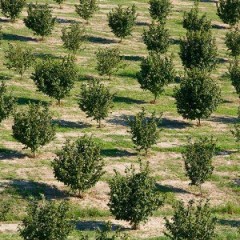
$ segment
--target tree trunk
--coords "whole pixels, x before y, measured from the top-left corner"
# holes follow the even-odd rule
[[[200,183],[199,188],[201,198],[203,196],[202,187]]]
[[[140,224],[138,223],[134,223],[132,227],[133,230],[139,230],[140,228]]]
[[[79,188],[78,190],[78,197],[82,199],[83,197],[83,193]]]
[[[101,128],[101,120],[98,120],[98,128]]]
[[[57,103],[60,108],[61,104],[61,99],[56,100],[59,101]]]
[[[202,126],[201,125],[201,119],[199,117],[197,124],[198,127]]]

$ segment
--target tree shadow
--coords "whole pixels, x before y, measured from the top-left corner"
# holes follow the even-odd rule
[[[206,2],[217,3],[219,1],[217,0],[200,0],[200,2]]]
[[[156,186],[159,192],[160,191],[164,193],[168,193],[170,192],[179,193],[190,194],[190,192],[180,188],[174,187],[170,185],[162,185],[158,183],[157,182]]]
[[[131,56],[127,55],[122,55],[124,56],[120,56],[124,59],[122,60],[133,61],[140,61],[144,58],[143,57],[139,56],[137,56],[129,55]]]
[[[100,37],[92,36],[87,36],[87,41],[91,42],[92,43],[107,44],[119,43],[118,42],[118,41],[111,39],[104,38]]]
[[[91,126],[92,125],[81,122],[75,122],[63,120],[53,120],[53,123],[59,126],[59,127],[66,128],[77,129],[81,129],[86,128]]]
[[[136,24],[136,26],[149,26],[151,24],[147,22],[137,21]]]
[[[6,148],[0,148],[0,160],[11,160],[13,159],[26,157],[27,155],[15,150],[10,149]]]
[[[91,75],[79,75],[78,77],[78,81],[82,82],[83,81],[87,81],[96,79],[97,78]]]
[[[108,123],[116,125],[125,126],[125,127],[128,126],[128,119],[129,117],[133,117],[134,116],[126,115],[121,115],[119,116],[115,116],[114,118],[110,119],[107,120]]]
[[[76,23],[76,21],[75,20],[67,19],[60,18],[56,18],[56,22],[60,24],[74,23]]]
[[[122,150],[115,148],[113,149],[105,149],[101,150],[101,155],[105,157],[117,157],[136,156],[137,154],[138,153],[133,153],[126,150]]]
[[[230,61],[229,60],[225,58],[217,58],[217,62],[220,64],[226,63]]]
[[[163,119],[162,117],[161,127],[163,127],[169,129],[183,129],[189,127],[190,127],[193,125],[189,123],[184,121],[169,119],[164,117]]]
[[[225,26],[217,24],[212,24],[212,28],[215,29],[229,29],[229,27],[227,26]]]
[[[55,59],[60,59],[63,57],[58,56],[48,53],[36,53],[35,52],[34,57],[38,58],[42,60],[50,59],[54,60]]]
[[[11,77],[9,75],[2,73],[0,73],[0,81],[4,81],[11,80]]]
[[[181,41],[182,40],[178,39],[171,38],[170,40],[170,44],[175,45],[179,45]]]
[[[53,199],[59,199],[68,197],[70,195],[65,191],[59,190],[56,186],[29,180],[14,180],[12,181],[7,183],[6,182],[4,188],[5,186],[6,191],[11,192],[18,195],[19,196],[24,199],[28,199],[32,197],[36,198],[37,199],[41,199],[42,195],[44,195],[46,199],[50,200]]]
[[[20,97],[18,98],[17,99],[17,104],[20,105],[35,104],[49,105],[48,104],[48,102],[46,101],[35,99],[24,97]]]
[[[19,41],[26,42],[28,41],[37,42],[37,39],[31,37],[21,36],[14,34],[7,33],[3,33],[2,36],[2,40],[11,41]]]
[[[9,19],[4,19],[0,18],[0,22],[3,23],[8,23],[12,21]]]
[[[80,221],[76,222],[76,229],[80,231],[93,231],[98,229],[102,230],[105,229],[106,223],[107,222],[101,221],[97,221],[91,220],[93,221]],[[125,230],[130,230],[130,228],[127,228],[117,224],[111,224],[111,226],[110,226],[112,231],[115,231],[119,229],[122,231]]]
[[[140,100],[127,97],[115,96],[113,100],[114,103],[119,103],[134,104],[144,104],[147,103],[143,100]]]
[[[234,227],[238,228],[239,226],[240,228],[240,220],[230,220],[222,219],[218,219],[218,222],[222,225]]]
[[[131,72],[127,72],[126,71],[116,74],[120,77],[125,77],[129,78],[136,79],[136,73]]]
[[[210,121],[223,123],[226,124],[233,124],[239,122],[239,119],[237,117],[233,117],[217,116],[212,116],[210,119]]]

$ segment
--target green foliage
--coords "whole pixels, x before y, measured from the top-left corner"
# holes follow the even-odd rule
[[[159,133],[158,128],[159,121],[156,117],[154,111],[149,119],[146,115],[144,107],[141,112],[140,112],[135,116],[131,119],[130,117],[128,120],[129,125],[131,129],[130,131],[132,135],[132,140],[136,147],[138,151],[145,150],[146,155],[148,151],[148,150],[152,145],[156,144],[159,137]]]
[[[97,52],[96,53],[97,66],[96,68],[100,75],[105,75],[109,76],[109,79],[114,72],[118,71],[118,70],[121,66],[121,60],[120,52],[118,48],[111,48],[113,49],[105,48],[99,48]]]
[[[233,26],[234,25],[238,23],[240,19],[240,1],[238,0],[219,0],[217,3],[217,14],[221,19],[224,23],[228,24]]]
[[[19,232],[21,237],[25,240],[66,240],[69,234],[73,229],[72,224],[68,221],[67,216],[69,210],[69,206],[67,202],[56,203],[53,201],[46,201],[44,198],[40,203],[35,200],[31,200],[27,208],[27,216],[23,220],[22,224],[20,225]]]
[[[0,124],[4,119],[8,118],[11,113],[13,113],[13,109],[14,111],[16,101],[14,97],[7,95],[7,89],[3,81],[0,87]]]
[[[54,139],[55,135],[55,128],[52,122],[52,118],[50,114],[47,106],[43,106],[40,104],[28,104],[28,110],[19,112],[15,114],[14,119],[14,123],[12,127],[13,131],[13,137],[20,142],[26,146],[26,148],[30,148],[35,157],[37,151],[40,147],[45,145]]]
[[[59,3],[60,10],[62,8],[61,4],[66,0],[54,0],[58,5]]]
[[[95,119],[99,125],[100,128],[101,126],[101,120],[106,118],[108,115],[110,108],[112,108],[113,104],[113,96],[110,92],[109,89],[99,82],[94,80],[95,81],[92,81],[88,84],[83,84],[81,88],[81,92],[79,98],[79,105],[80,109],[86,113],[88,118],[89,117],[93,117],[94,121]]]
[[[234,29],[230,29],[232,30],[226,34],[226,37],[225,42],[228,49],[229,50],[231,51],[231,55],[235,57],[239,56],[240,54],[240,31],[239,27],[235,27]]]
[[[64,27],[62,30],[62,34],[61,38],[63,42],[63,46],[74,54],[76,54],[78,50],[80,50],[82,45],[86,38],[85,35],[85,28],[81,27],[82,26],[78,23],[73,23],[68,27]]]
[[[154,100],[153,102],[155,103],[157,97],[164,91],[164,87],[175,79],[175,73],[172,58],[167,57],[163,57],[159,54],[152,54],[146,58],[142,60],[141,67],[141,69],[137,76],[138,81],[141,86],[141,88],[145,90],[149,90],[154,96]]]
[[[236,60],[234,61],[230,64],[229,71],[229,76],[233,86],[234,86],[235,89],[237,93],[239,98],[240,98],[240,66],[239,61]]]
[[[158,24],[152,23],[149,27],[148,31],[144,29],[143,36],[142,35],[144,44],[147,46],[148,51],[155,51],[161,53],[166,53],[170,44],[169,31],[169,30],[164,28],[166,27],[162,24]]]
[[[212,80],[208,73],[202,71],[197,69],[193,69],[187,72],[185,76],[181,81],[180,88],[175,89],[175,94],[177,109],[178,113],[184,118],[193,120],[198,119],[198,125],[200,125],[200,120],[203,118],[208,118],[211,114],[217,107],[220,102],[221,98],[221,93],[220,89],[217,85],[214,80]]]
[[[199,10],[198,5],[199,7],[198,1],[196,1],[193,8],[188,12],[185,11],[184,13],[183,22],[183,27],[188,30],[197,31],[201,30],[208,31],[211,29],[211,21],[207,19],[206,13],[201,16],[199,16]]]
[[[236,139],[236,142],[240,142],[240,107],[239,105],[238,112],[238,123],[234,124],[234,126],[232,130],[231,131],[231,132]]]
[[[10,43],[8,43],[8,48],[5,52],[5,57],[7,61],[6,61],[5,65],[6,65],[8,69],[12,69],[22,76],[21,77],[22,79],[23,75],[25,72],[27,70],[32,66],[35,59],[30,48],[26,48],[21,46],[18,44],[14,45]]]
[[[34,34],[38,35],[42,37],[42,39],[46,36],[51,35],[51,33],[54,27],[56,19],[52,17],[52,12],[48,4],[32,4],[32,3],[28,5],[28,9],[27,11],[28,15],[25,19],[24,17],[24,22],[27,28],[31,29],[34,33]]]
[[[175,211],[173,216],[171,220],[165,219],[166,223],[165,224],[168,232],[163,233],[170,239],[175,240],[211,240],[215,239],[215,236],[216,218],[213,217],[211,213],[211,209],[208,202],[199,201],[196,205],[193,200],[190,200],[186,208],[181,200],[175,207]]]
[[[215,69],[217,61],[217,48],[215,40],[212,36],[211,31],[206,31],[200,30],[202,31],[188,31],[185,37],[180,40],[180,57],[185,68],[196,68],[205,69],[210,71],[214,69]]]
[[[7,217],[11,209],[11,203],[9,201],[1,199],[0,204],[0,221],[6,221],[7,219]]]
[[[77,14],[82,18],[88,22],[91,17],[92,19],[93,14],[98,10],[97,0],[79,0],[79,5],[75,5],[75,9]]]
[[[190,141],[189,141],[188,145],[185,146],[185,149],[183,153],[183,157],[185,164],[186,175],[188,176],[191,181],[190,185],[194,185],[199,186],[206,181],[210,177],[212,173],[214,168],[212,165],[212,159],[214,155],[215,151],[216,144],[212,137],[211,138],[203,137],[194,142]]]
[[[152,18],[153,19],[165,24],[166,22],[167,17],[171,11],[172,7],[172,4],[170,0],[150,0],[149,3],[150,4],[149,11]]]
[[[125,176],[120,175],[116,170],[115,175],[109,183],[110,189],[110,197],[109,206],[110,210],[115,217],[119,220],[124,220],[129,221],[132,225],[134,229],[138,229],[141,222],[146,222],[149,216],[163,204],[163,199],[158,192],[156,187],[154,178],[150,176],[149,163],[144,166],[140,162],[140,172],[136,172],[135,167],[127,168],[125,170]]]
[[[0,5],[2,12],[2,14],[6,17],[11,19],[11,21],[15,21],[19,16],[23,9],[26,3],[26,0],[2,0],[0,1]]]
[[[120,38],[122,42],[122,39],[130,35],[131,35],[132,29],[135,24],[136,18],[136,8],[134,4],[131,8],[129,7],[125,9],[121,6],[119,5],[117,8],[113,9],[112,10],[112,11],[108,13],[108,24],[115,36]]]
[[[60,100],[64,98],[69,95],[70,91],[73,87],[74,83],[77,79],[78,73],[74,62],[72,57],[64,57],[63,59],[59,60],[47,59],[43,61],[38,62],[35,66],[35,70],[31,77],[35,83],[39,91],[41,91],[45,94],[57,100],[60,106]]]
[[[74,192],[78,191],[79,197],[82,197],[83,192],[92,187],[97,183],[104,172],[103,171],[104,162],[100,154],[100,148],[91,138],[84,136],[72,143],[68,140],[62,149],[57,155],[52,164],[53,166],[55,178],[71,188]]]

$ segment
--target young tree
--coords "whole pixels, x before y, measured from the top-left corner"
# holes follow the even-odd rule
[[[115,36],[121,39],[120,41],[121,43],[122,39],[130,35],[131,35],[132,29],[135,24],[136,18],[136,8],[134,4],[131,8],[129,7],[125,9],[121,6],[119,5],[117,8],[113,9],[112,10],[112,11],[108,13],[108,24]]]
[[[183,201],[179,201],[174,208],[175,208],[174,214],[171,220],[165,219],[165,226],[168,232],[163,233],[170,239],[173,240],[179,239],[177,240],[211,240],[215,239],[215,231],[217,219],[214,217],[212,215],[208,200],[205,202],[199,201],[196,205],[193,200],[190,200],[185,208]]]
[[[5,17],[10,18],[13,23],[17,18],[18,18],[24,7],[26,3],[26,0],[13,0],[15,1],[9,0],[2,0],[0,1],[0,5],[2,12],[2,13]]]
[[[150,0],[149,3],[150,4],[149,11],[152,18],[153,19],[159,21],[161,23],[165,24],[166,22],[167,17],[171,11],[172,7],[172,4],[170,0]]]
[[[119,71],[118,70],[121,66],[122,58],[121,60],[120,52],[118,48],[111,48],[113,49],[105,48],[99,48],[97,52],[96,53],[97,66],[96,68],[100,75],[107,75],[109,78],[110,79],[112,74],[115,72]]]
[[[20,236],[25,240],[67,240],[69,233],[73,230],[73,226],[71,222],[67,219],[69,210],[69,206],[66,201],[58,203],[55,203],[55,201],[47,201],[44,199],[39,202],[36,200],[31,200],[27,208],[27,216],[25,216],[19,229]]]
[[[195,1],[194,6],[189,12],[184,12],[183,23],[183,27],[188,30],[197,31],[201,30],[205,31],[209,31],[211,28],[211,21],[207,19],[206,13],[201,16],[199,16],[199,2],[197,1]]]
[[[62,3],[66,0],[54,0],[58,5],[59,3],[59,8],[62,9]]]
[[[229,50],[231,51],[231,55],[235,58],[240,55],[240,29],[238,27],[234,27],[236,28],[231,29],[231,31],[226,34],[226,37],[225,42],[228,49]]]
[[[73,87],[78,75],[76,67],[72,57],[65,57],[60,60],[55,60],[49,59],[42,61],[38,62],[35,66],[35,70],[31,77],[37,86],[38,90],[51,97],[57,99],[59,107],[62,99],[69,95],[70,91]]]
[[[154,101],[153,99],[152,103],[155,103],[158,96],[164,91],[164,87],[167,85],[175,79],[175,74],[174,67],[172,59],[172,57],[163,57],[159,54],[152,54],[146,58],[142,60],[141,67],[141,69],[137,76],[138,81],[141,86],[141,88],[145,90],[149,90],[154,96]]]
[[[15,114],[14,119],[14,123],[12,127],[13,131],[13,136],[16,140],[27,146],[24,148],[30,148],[33,154],[34,158],[38,149],[43,146],[47,144],[54,139],[55,135],[55,128],[52,122],[52,118],[50,114],[47,106],[43,106],[40,104],[28,104],[28,110],[19,112]]]
[[[229,76],[233,86],[234,86],[235,89],[237,94],[238,94],[239,99],[240,97],[240,66],[239,61],[236,60],[234,61],[230,64],[229,71]]]
[[[187,36],[180,40],[180,57],[185,68],[196,68],[205,69],[210,71],[214,69],[215,69],[217,61],[217,48],[215,40],[212,36],[211,31],[205,31],[202,30],[198,31],[188,31],[186,35]]]
[[[79,106],[82,111],[86,112],[87,116],[87,117],[91,117],[95,120],[96,120],[99,125],[99,129],[101,126],[101,120],[105,119],[108,116],[110,108],[112,108],[113,104],[113,96],[110,92],[109,89],[99,82],[100,81],[95,81],[92,81],[88,84],[83,84],[81,88],[81,92],[79,98],[79,103],[78,101]]]
[[[111,212],[116,218],[118,220],[122,220],[129,221],[133,228],[134,229],[139,229],[140,222],[146,222],[156,209],[157,210],[163,203],[163,199],[160,195],[156,188],[155,182],[154,178],[150,176],[149,163],[144,166],[140,163],[140,172],[136,172],[135,167],[127,168],[125,170],[125,176],[123,176],[115,170],[115,176],[111,179],[109,183],[110,189],[110,200],[108,204]]]
[[[232,26],[238,23],[240,19],[240,4],[239,0],[219,0],[217,3],[217,14],[221,19],[223,22]]]
[[[10,114],[12,114],[15,107],[16,102],[15,98],[7,94],[7,89],[4,83],[2,81],[2,84],[0,86],[0,123],[5,119],[9,117]]]
[[[236,142],[240,142],[240,105],[238,108],[238,122],[235,124],[234,125],[233,130],[232,128],[231,132],[236,139]]]
[[[12,69],[21,75],[21,80],[23,77],[23,75],[27,69],[28,70],[33,64],[35,59],[30,48],[26,48],[19,45],[18,44],[14,45],[10,43],[8,44],[8,48],[5,52],[5,57],[7,61],[6,61],[5,65],[6,65],[8,69]]]
[[[178,112],[183,118],[193,120],[198,119],[198,126],[201,126],[201,118],[208,118],[211,114],[217,107],[221,100],[221,93],[220,89],[217,85],[214,80],[212,80],[208,73],[202,71],[197,69],[192,69],[191,71],[187,71],[186,76],[181,80],[180,87],[181,88],[175,89],[175,96],[177,108]]]
[[[205,182],[212,174],[214,168],[212,165],[212,159],[214,155],[215,151],[216,144],[212,137],[211,138],[203,137],[194,142],[190,141],[189,141],[188,145],[185,146],[185,149],[182,155],[185,163],[186,176],[188,176],[191,181],[190,185],[192,185],[199,186],[201,194],[202,194],[201,188],[201,184]]]
[[[91,19],[93,15],[98,9],[97,0],[79,0],[79,5],[75,5],[76,13],[82,18],[87,21],[87,25],[88,24],[90,17]]]
[[[159,133],[158,126],[160,121],[156,118],[155,113],[154,111],[149,119],[146,115],[144,107],[141,112],[140,112],[135,116],[131,119],[131,118],[128,119],[128,123],[130,127],[130,131],[132,135],[132,140],[138,152],[139,151],[144,150],[146,155],[147,155],[148,151],[148,149],[152,147],[152,145],[156,144],[159,137]]]
[[[72,143],[68,140],[62,149],[57,155],[52,164],[54,172],[55,178],[71,188],[71,191],[78,192],[78,196],[82,198],[84,192],[88,189],[92,187],[99,181],[100,177],[104,174],[103,169],[104,163],[100,153],[100,148],[91,138],[84,136]]]
[[[62,30],[62,34],[61,38],[63,42],[63,46],[70,51],[75,55],[77,52],[77,51],[81,50],[81,47],[86,38],[85,33],[85,28],[83,27],[78,23],[72,23],[69,28],[65,27]]]
[[[169,31],[169,30],[164,28],[166,27],[162,24],[158,24],[152,23],[149,27],[148,31],[144,29],[143,36],[142,36],[144,44],[147,46],[147,50],[150,51],[154,51],[160,53],[166,53],[170,44]]]
[[[54,25],[56,20],[57,19],[52,17],[52,12],[48,4],[32,4],[32,3],[28,5],[28,9],[27,11],[28,15],[25,19],[24,17],[24,22],[27,28],[31,29],[34,33],[35,34],[41,36],[43,40],[45,36],[47,36],[51,34],[54,27]]]

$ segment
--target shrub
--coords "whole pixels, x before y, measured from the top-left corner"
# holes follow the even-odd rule
[[[177,109],[178,113],[184,118],[192,120],[198,119],[198,127],[202,123],[200,122],[202,118],[208,118],[211,114],[217,107],[220,102],[221,94],[220,88],[217,85],[214,80],[212,80],[208,73],[206,73],[197,69],[192,69],[191,71],[187,71],[186,75],[182,80],[180,84],[180,88],[175,89],[175,94]]]
[[[107,75],[109,78],[110,79],[112,74],[117,71],[121,66],[121,60],[120,52],[118,48],[108,49],[110,48],[99,48],[97,52],[96,53],[97,66],[96,68],[100,75]]]
[[[0,86],[0,124],[4,119],[8,118],[11,113],[13,113],[13,109],[14,111],[16,101],[14,97],[7,95],[7,89],[4,83],[2,81],[2,84]]]
[[[99,125],[100,128],[101,126],[101,120],[105,119],[108,115],[109,111],[113,104],[113,96],[110,92],[109,89],[99,82],[94,80],[88,84],[83,84],[81,88],[81,92],[79,98],[79,103],[78,101],[79,106],[82,111],[86,112],[88,118],[89,117],[93,117],[94,121],[95,119]]]
[[[47,4],[41,5],[43,4],[32,4],[32,3],[28,5],[28,9],[27,11],[28,15],[25,19],[24,17],[24,22],[27,28],[31,29],[34,33],[34,34],[38,35],[42,37],[42,39],[46,36],[51,35],[56,20],[57,19],[52,17],[52,12]]]
[[[62,5],[61,4],[65,1],[63,0],[54,0],[58,5],[59,3],[59,8],[62,9]]]
[[[217,49],[215,40],[212,36],[211,31],[204,31],[200,30],[202,31],[188,31],[185,38],[181,39],[180,42],[180,57],[185,68],[196,68],[205,69],[209,71],[215,69],[217,61]]]
[[[128,119],[128,122],[131,129],[130,131],[132,135],[132,140],[138,151],[144,150],[147,155],[148,150],[152,145],[156,144],[159,137],[159,133],[158,128],[159,121],[156,117],[154,112],[153,112],[151,117],[147,118],[144,107],[141,112],[140,112],[132,119]]]
[[[15,1],[9,0],[2,0],[0,1],[0,5],[2,12],[2,13],[5,17],[10,18],[13,22],[18,18],[24,7],[26,3],[26,0],[13,0]]]
[[[76,67],[72,57],[64,57],[63,59],[59,60],[47,59],[43,61],[38,62],[35,66],[35,70],[31,77],[37,86],[38,90],[51,97],[57,100],[59,107],[62,99],[69,95],[70,91],[73,87],[74,83],[76,80],[78,75]]]
[[[40,104],[29,104],[27,110],[16,113],[14,117],[14,123],[12,127],[13,131],[13,137],[18,141],[27,146],[25,147],[30,149],[33,154],[35,158],[36,152],[40,147],[45,145],[54,139],[55,135],[55,128],[52,122],[52,118],[50,114],[47,106],[43,106]]]
[[[237,27],[235,27],[235,28],[231,30],[231,31],[226,34],[226,37],[225,42],[228,49],[229,50],[231,51],[231,55],[235,57],[235,58],[240,55],[240,29]]]
[[[62,149],[57,155],[52,164],[53,166],[55,178],[71,188],[74,192],[78,191],[79,198],[83,196],[83,192],[92,187],[98,182],[100,178],[103,174],[103,169],[104,163],[100,153],[100,149],[98,145],[89,137],[83,136],[72,143],[68,140]]]
[[[239,99],[240,97],[240,68],[239,61],[236,60],[234,61],[230,64],[229,71],[229,76],[233,86],[234,86],[235,89],[237,94],[238,94]]]
[[[207,19],[206,13],[201,16],[199,16],[199,10],[198,5],[199,7],[198,1],[195,1],[194,7],[188,12],[184,12],[183,23],[183,27],[188,30],[197,31],[201,30],[205,31],[209,31],[211,28],[211,21]]]
[[[163,24],[157,24],[153,23],[149,26],[149,30],[144,30],[143,35],[143,41],[146,46],[148,51],[155,51],[159,53],[166,53],[168,49],[170,44],[169,31],[167,28],[166,30]]]
[[[236,142],[240,142],[240,105],[238,108],[238,123],[234,124],[234,126],[232,130],[231,131],[231,132],[236,139]]]
[[[170,0],[150,0],[149,3],[150,4],[149,11],[152,18],[153,19],[165,24],[167,17],[171,11],[172,7],[172,4]]]
[[[233,26],[234,25],[239,22],[240,18],[240,4],[239,0],[219,0],[217,3],[217,14],[221,19],[224,23],[228,24]]]
[[[12,205],[10,201],[9,200],[1,199],[0,204],[0,219],[1,223],[3,221],[7,221],[8,215],[11,209],[11,205]]]
[[[119,6],[108,13],[108,24],[115,36],[121,39],[120,41],[122,41],[122,39],[130,35],[131,35],[132,29],[135,24],[136,16],[136,8],[134,4],[131,8],[129,7],[125,9],[121,6],[119,4]]]
[[[186,175],[188,176],[191,181],[190,185],[194,185],[199,186],[201,191],[201,184],[205,182],[210,177],[212,173],[214,168],[212,165],[212,159],[214,155],[215,151],[216,144],[212,137],[211,138],[203,137],[193,142],[189,141],[188,145],[185,146],[185,149],[183,153],[183,157],[185,164]]]
[[[5,65],[6,65],[8,69],[12,69],[22,76],[20,77],[23,78],[23,75],[25,72],[27,70],[32,66],[35,59],[30,48],[26,48],[19,45],[14,45],[10,43],[8,44],[8,48],[5,52],[5,57],[7,61],[6,61]]]
[[[65,202],[56,203],[53,201],[46,201],[44,198],[39,204],[36,200],[32,200],[29,204],[27,208],[27,216],[25,216],[21,225],[19,229],[20,236],[25,240],[66,240],[69,234],[73,229],[72,224],[68,221],[67,216],[69,209],[69,205]]]
[[[175,79],[175,73],[172,58],[164,57],[163,57],[159,54],[152,54],[146,58],[142,60],[141,67],[141,69],[137,76],[138,81],[141,86],[141,88],[145,90],[149,90],[154,96],[154,100],[151,102],[155,103],[158,96],[164,91],[164,87]]]
[[[211,213],[211,209],[208,201],[204,202],[200,200],[196,205],[193,200],[190,200],[185,208],[183,201],[180,201],[175,207],[174,215],[171,220],[165,219],[165,226],[168,232],[163,233],[170,239],[175,240],[177,239],[180,240],[211,240],[215,239],[215,236],[216,218],[213,217]]]
[[[145,167],[140,163],[140,172],[136,172],[133,166],[125,169],[125,176],[120,175],[116,170],[115,175],[109,183],[110,189],[110,196],[109,207],[111,212],[118,220],[122,220],[129,221],[132,225],[134,229],[138,229],[141,222],[146,222],[149,216],[163,204],[163,200],[160,195],[156,188],[155,181],[150,175],[149,164],[147,163]]]
[[[66,28],[66,27],[62,29],[62,34],[61,38],[63,42],[63,46],[74,54],[76,54],[78,50],[80,50],[82,45],[85,40],[85,28],[82,28],[79,23],[73,23],[69,26],[71,27]]]
[[[98,10],[97,1],[95,0],[79,0],[79,5],[75,5],[76,13],[82,18],[88,22],[91,17],[92,19],[93,14]]]

